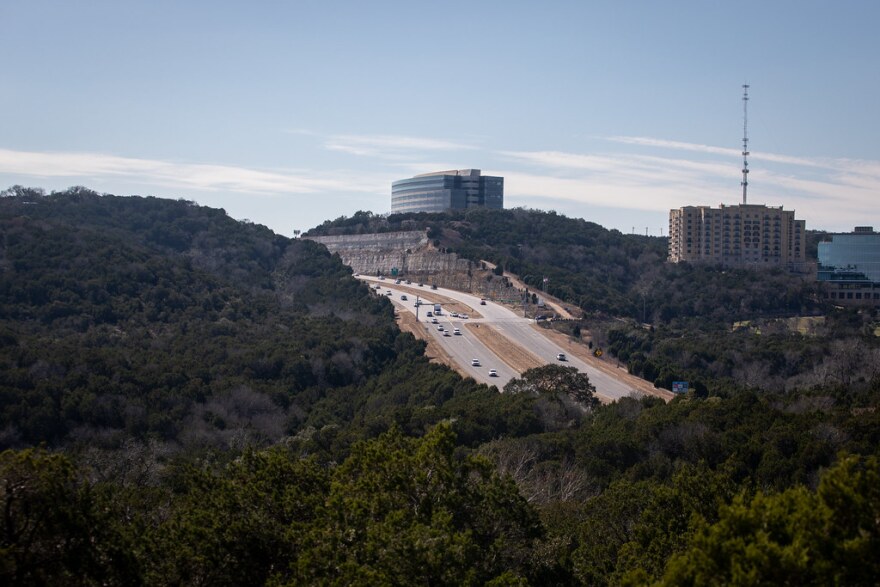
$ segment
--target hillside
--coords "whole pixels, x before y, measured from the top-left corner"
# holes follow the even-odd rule
[[[790,390],[744,389],[712,397],[628,398],[597,406],[587,376],[556,364],[526,371],[500,393],[426,361],[423,345],[397,330],[389,301],[372,295],[321,245],[286,238],[192,202],[100,195],[80,188],[49,195],[18,188],[0,198],[0,427],[4,449],[0,454],[0,581],[8,585],[272,585],[365,584],[509,585],[734,584],[745,573],[757,583],[875,585],[880,537],[880,373],[854,378],[864,364],[841,365],[836,377]],[[635,269],[651,257],[633,239],[578,221],[545,215],[555,233],[579,226],[597,241],[574,235],[556,240],[559,251],[601,252],[605,237],[618,241]],[[821,316],[839,353],[853,353],[846,336],[862,327],[862,316]],[[468,225],[442,225],[433,217],[432,237],[465,249]],[[619,345],[660,333],[632,325],[606,332]],[[765,338],[784,336],[757,322],[740,326],[762,353]],[[515,212],[522,224],[536,224],[543,213]],[[738,368],[749,367],[745,351],[729,360]],[[692,336],[722,336],[709,328]],[[618,282],[634,280],[625,270]]]
[[[80,444],[113,447],[128,438],[149,439],[193,449],[267,444],[317,427],[366,419],[382,431],[414,397],[425,401],[412,381],[397,381],[388,391],[399,395],[386,405],[375,396],[370,417],[357,416],[368,390],[402,360],[425,386],[445,382],[433,391],[448,400],[456,391],[487,394],[423,360],[421,344],[397,331],[389,302],[370,296],[368,289],[351,278],[350,270],[315,243],[284,238],[263,227],[231,220],[224,212],[181,201],[100,195],[78,188],[47,196],[30,192],[0,200],[0,446]],[[401,398],[399,386],[411,391]]]
[[[441,214],[393,214],[384,218],[365,212],[323,223],[308,234],[351,234],[426,229],[438,248],[474,261],[487,260],[520,278],[535,291],[542,290],[584,310],[586,317],[576,332],[589,331],[597,344],[629,367],[630,371],[668,390],[673,380],[688,380],[701,393],[725,393],[748,388],[781,390],[839,381],[871,381],[880,351],[880,340],[873,333],[878,321],[869,313],[841,310],[820,302],[814,275],[794,275],[779,269],[752,270],[666,263],[666,239],[623,234],[580,219],[572,219],[555,213],[521,209],[499,210],[472,209]],[[809,331],[790,326],[801,317],[811,318]],[[809,248],[814,254],[819,233],[811,235]]]

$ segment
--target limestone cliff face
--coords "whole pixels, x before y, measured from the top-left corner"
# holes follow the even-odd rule
[[[452,253],[441,253],[432,247],[425,232],[421,231],[404,232],[316,237],[306,237],[311,240],[324,244],[331,252],[339,254],[344,263],[352,267],[353,271],[369,275],[383,274],[390,275],[393,268],[397,268],[399,276],[422,276],[466,272],[472,264]]]

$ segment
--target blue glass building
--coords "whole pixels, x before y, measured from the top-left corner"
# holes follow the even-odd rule
[[[853,233],[841,234],[834,234],[831,241],[818,243],[818,281],[825,282],[824,297],[843,305],[871,305],[880,306],[880,233],[874,232],[872,227],[857,227]]]
[[[503,209],[503,177],[482,176],[479,169],[443,171],[418,175],[414,177],[393,182],[391,212],[441,212],[452,209],[464,209],[474,207],[483,207],[493,209]]]

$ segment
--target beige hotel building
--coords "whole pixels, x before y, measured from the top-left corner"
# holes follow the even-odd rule
[[[752,204],[722,205],[717,208],[706,206],[688,206],[671,210],[669,218],[669,262],[705,263],[754,268],[778,266],[797,271],[803,271],[806,264],[805,251],[805,221],[795,219],[794,211],[788,211],[778,207]]]

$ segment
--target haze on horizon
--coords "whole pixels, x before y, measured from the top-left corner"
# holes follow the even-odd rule
[[[741,197],[742,83],[750,84],[749,123],[750,151],[749,202],[793,208],[809,229],[848,231],[855,225],[880,225],[876,202],[880,186],[878,39],[873,29],[880,15],[877,3],[856,1],[834,6],[819,1],[721,4],[693,0],[668,3],[563,2],[540,6],[525,2],[444,3],[443,8],[398,2],[322,2],[270,3],[257,9],[230,2],[61,2],[57,0],[11,0],[0,7],[6,30],[0,43],[6,90],[0,95],[0,189],[16,184],[56,190],[79,184],[101,192],[191,199],[288,234],[358,210],[389,211],[392,180],[441,169],[474,168],[505,177],[505,206],[553,210],[627,232],[664,234],[670,207],[739,203]]]

